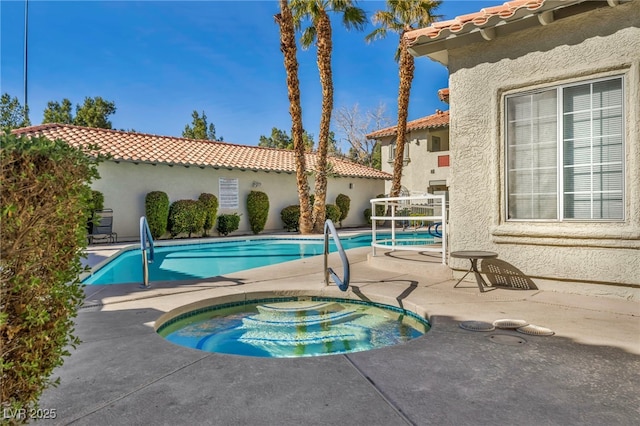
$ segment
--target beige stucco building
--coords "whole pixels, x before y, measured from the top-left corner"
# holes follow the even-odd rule
[[[404,159],[404,165],[400,184],[410,193],[420,193],[447,194],[449,183],[449,111],[438,111],[434,114],[407,122],[407,133],[405,138]],[[395,146],[397,134],[397,125],[377,130],[367,135],[367,139],[380,140],[381,148],[382,171],[392,174],[395,155]],[[384,193],[389,194],[391,187],[391,182],[387,181]]]
[[[113,209],[113,230],[121,241],[139,240],[139,218],[145,214],[145,196],[152,191],[164,191],[171,202],[184,199],[197,199],[202,192],[215,195],[219,201],[218,214],[237,213],[241,215],[240,226],[236,234],[251,234],[246,205],[247,196],[252,189],[268,194],[270,207],[265,231],[283,231],[280,213],[285,206],[298,204],[294,151],[145,134],[58,124],[47,124],[15,130],[16,134],[45,136],[50,139],[61,139],[75,146],[90,144],[100,145],[102,154],[108,154],[112,157],[99,165],[100,178],[91,186],[104,194],[104,207]],[[369,200],[384,191],[384,182],[392,176],[380,171],[338,158],[329,158],[331,169],[327,190],[327,204],[334,204],[337,196],[342,193],[350,198],[350,212],[343,222],[344,227],[367,226],[363,211],[371,206]],[[306,157],[307,170],[315,170],[316,155],[310,152]],[[313,173],[309,172],[309,184],[312,193],[314,185]],[[212,234],[216,236],[215,225]]]
[[[534,279],[537,285],[569,290],[576,282],[589,283],[598,291],[634,294],[640,286],[640,1],[555,1],[535,0],[526,2],[515,1],[407,33],[414,57],[426,56],[449,68],[450,110],[450,250],[490,250]],[[450,264],[459,269],[467,267],[464,260],[450,259]]]

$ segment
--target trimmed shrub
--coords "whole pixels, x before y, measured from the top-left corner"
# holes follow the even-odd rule
[[[336,204],[340,210],[341,211],[341,215],[339,221],[340,226],[342,226],[342,221],[347,217],[350,207],[350,199],[347,195],[343,194],[339,194],[336,198]]]
[[[340,219],[342,213],[339,207],[333,204],[326,204],[325,219],[331,219],[333,223],[338,223]]]
[[[372,212],[371,208],[366,208],[363,212],[364,217],[367,223],[367,224],[371,225],[372,224],[371,215],[372,217]],[[384,206],[382,205],[376,205],[376,216],[380,216],[384,215],[385,211]],[[386,194],[379,194],[375,197],[378,198],[384,198]],[[381,225],[385,222],[384,221],[377,221],[377,225]]]
[[[249,223],[254,234],[257,234],[264,230],[268,215],[269,209],[269,200],[266,193],[258,191],[251,191],[247,197],[247,206]]]
[[[152,191],[147,194],[145,198],[145,215],[153,238],[157,239],[164,235],[167,230],[168,219],[170,203],[168,196],[165,192],[159,191]]]
[[[226,236],[230,233],[235,232],[239,227],[240,219],[240,215],[236,213],[231,214],[223,214],[218,217],[218,221],[217,230],[221,235]]]
[[[284,228],[288,231],[298,231],[299,227],[300,209],[300,205],[291,205],[286,207],[281,210],[281,218],[284,224]]]
[[[205,213],[200,202],[193,200],[178,200],[171,204],[169,211],[168,222],[169,231],[174,238],[181,233],[188,233],[189,239],[195,233],[200,232],[203,228],[205,220]]]
[[[371,212],[372,212],[371,208],[367,208],[365,209],[364,209],[363,213],[366,223],[370,225],[372,224],[371,217],[372,216]]]
[[[208,236],[208,231],[212,229],[215,224],[216,218],[217,213],[219,205],[217,197],[215,195],[207,193],[201,193],[198,200],[201,204],[202,203],[205,214],[205,221],[203,227],[203,236]]]
[[[88,269],[82,267],[81,258],[87,245],[86,230],[91,193],[90,182],[98,177],[97,165],[103,158],[89,148],[84,152],[60,140],[52,141],[42,137],[20,137],[3,132],[0,136],[0,159],[2,174],[0,189],[2,234],[0,241],[0,280],[1,284],[0,307],[0,340],[1,344],[0,381],[1,406],[5,413],[29,412],[38,408],[38,400],[44,389],[60,381],[50,379],[54,369],[64,364],[63,358],[70,355],[69,350],[81,342],[74,334],[74,318],[85,297],[78,275]]]
[[[93,231],[93,226],[94,222],[98,222],[99,218],[96,212],[104,209],[104,196],[101,192],[96,190],[92,190],[86,208],[88,220],[87,223],[87,231],[90,235]]]

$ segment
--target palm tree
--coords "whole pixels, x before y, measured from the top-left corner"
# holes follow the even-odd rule
[[[297,29],[301,29],[303,21],[308,20],[310,25],[302,32],[301,43],[302,47],[306,49],[315,42],[317,50],[317,62],[322,90],[322,107],[318,143],[315,188],[315,198],[312,215],[314,226],[314,231],[319,233],[323,232],[327,189],[327,156],[330,134],[330,124],[333,107],[333,86],[331,61],[332,49],[332,28],[328,12],[342,13],[342,21],[347,29],[355,28],[361,30],[367,22],[366,13],[362,9],[355,6],[356,0],[291,0],[291,7],[294,17],[294,21]]]
[[[394,161],[392,185],[390,194],[393,198],[400,194],[408,111],[411,87],[415,69],[414,58],[409,52],[404,36],[407,31],[428,26],[440,17],[432,13],[440,4],[441,0],[387,0],[387,11],[377,11],[373,16],[373,22],[380,26],[365,38],[368,42],[385,37],[389,31],[399,33],[399,45],[395,57],[399,64],[398,114],[396,140],[396,151]]]
[[[280,13],[274,17],[280,28],[281,51],[284,57],[284,63],[287,76],[287,85],[289,101],[289,110],[292,120],[292,133],[296,162],[296,173],[300,210],[299,229],[302,234],[308,234],[312,232],[313,228],[309,195],[309,187],[306,173],[305,146],[303,138],[302,112],[300,100],[300,94],[298,74],[297,48],[295,38],[295,28],[292,13],[287,0],[280,0]]]

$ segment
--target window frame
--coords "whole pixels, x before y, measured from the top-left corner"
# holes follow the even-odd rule
[[[395,160],[396,146],[397,139],[395,138],[390,141],[389,148],[389,154],[388,163],[394,163]],[[407,165],[410,161],[410,157],[409,152],[410,141],[406,140],[404,145],[403,160],[403,165]]]
[[[504,180],[503,184],[504,216],[506,222],[533,222],[556,223],[618,223],[626,221],[627,213],[625,208],[627,188],[626,175],[627,162],[626,153],[628,143],[627,139],[626,92],[626,78],[624,74],[614,74],[612,75],[565,83],[508,93],[503,95],[503,140]],[[621,126],[622,149],[621,170],[621,196],[622,210],[620,218],[565,218],[565,177],[564,150],[565,142],[564,138],[565,116],[564,106],[565,94],[565,89],[573,87],[588,85],[612,80],[620,80],[622,94],[621,105]],[[556,219],[529,218],[509,218],[509,116],[508,112],[509,100],[523,96],[529,96],[545,92],[555,90],[556,94],[556,171],[557,175],[556,186]],[[593,111],[592,105],[589,111]],[[591,119],[591,127],[594,121]]]

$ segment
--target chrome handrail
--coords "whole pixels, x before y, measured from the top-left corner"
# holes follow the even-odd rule
[[[329,275],[331,277],[341,291],[346,291],[348,288],[350,280],[350,267],[349,262],[334,225],[330,219],[325,220],[324,233],[324,264],[325,284],[329,286]],[[335,243],[343,265],[343,279],[341,280],[333,270],[332,268],[328,267],[329,241],[328,237],[330,232]]]
[[[142,261],[143,282],[143,286],[148,289],[149,285],[149,280],[148,263],[153,263],[155,251],[154,250],[154,243],[148,223],[145,216],[140,216],[140,238]],[[149,248],[149,258],[147,258],[147,245]]]

